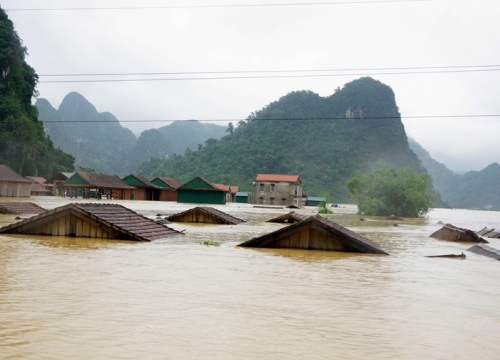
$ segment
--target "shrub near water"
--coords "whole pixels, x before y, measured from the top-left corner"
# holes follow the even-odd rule
[[[422,217],[429,211],[432,205],[429,192],[429,182],[427,174],[418,174],[407,168],[398,170],[385,166],[373,172],[368,175],[364,175],[359,173],[347,183],[347,187],[354,199],[358,201],[358,206],[359,212],[367,215],[384,216],[388,216],[393,214],[406,217]]]

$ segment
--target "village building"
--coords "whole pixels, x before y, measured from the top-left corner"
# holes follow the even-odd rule
[[[294,205],[299,206],[303,205],[302,200],[303,185],[300,176],[296,175],[264,174],[258,174],[252,185],[252,190],[249,196],[248,202],[252,204],[267,205],[276,205],[287,206]]]
[[[116,175],[96,173],[76,172],[65,182],[59,185],[60,191],[62,191],[62,196],[66,196],[86,198],[107,199],[125,200],[131,198],[132,190],[136,190],[136,188],[125,183]]]
[[[75,174],[75,172],[60,172],[49,179],[45,181],[45,184],[51,192],[52,195],[58,196],[62,196],[64,194],[63,193],[60,188],[60,185],[67,181],[69,178]]]
[[[0,233],[61,236],[69,236],[118,240],[151,241],[170,237],[181,233],[164,225],[158,224],[153,220],[148,218],[120,205],[114,204],[101,204],[73,203],[47,211],[17,223],[0,228]]]
[[[150,181],[154,184],[162,188],[160,195],[160,201],[177,201],[177,190],[182,184],[176,180],[172,178],[158,177]]]
[[[245,221],[223,212],[212,207],[196,207],[186,211],[176,214],[170,216],[166,218],[168,221],[175,222],[207,223],[214,224],[219,224],[234,225],[239,224],[245,222]]]
[[[30,197],[31,189],[31,181],[24,178],[10,168],[6,165],[0,165],[0,197]]]
[[[235,202],[238,203],[248,203],[248,192],[237,192],[235,195]]]
[[[226,191],[216,186],[200,176],[197,176],[187,182],[177,189],[177,202],[182,203],[191,203],[214,204],[226,204]]]
[[[379,254],[387,254],[379,244],[333,222],[319,215],[315,215],[298,222],[262,236],[251,239],[237,246],[244,247],[271,248],[288,248],[312,250],[325,250],[347,252]]]
[[[307,196],[305,200],[306,206],[318,206],[322,203],[325,203],[326,205],[326,198],[324,197],[319,197]]]
[[[42,177],[28,176],[26,176],[27,179],[31,181],[31,188],[30,195],[33,196],[47,196],[52,195],[51,191],[47,185],[45,183],[46,179]]]
[[[212,184],[214,185],[218,188],[224,191],[225,193],[226,202],[236,202],[236,194],[239,190],[239,187],[234,185],[216,184]]]
[[[164,188],[160,186],[155,184],[144,177],[140,175],[132,174],[122,179],[126,184],[134,187],[137,189],[130,190],[130,200],[152,200],[157,201],[161,200],[161,194]]]

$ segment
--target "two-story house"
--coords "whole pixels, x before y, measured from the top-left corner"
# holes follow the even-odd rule
[[[294,205],[301,206],[302,192],[302,181],[299,175],[262,174],[258,174],[252,185],[252,190],[249,194],[248,203],[264,205],[272,205],[287,206]]]

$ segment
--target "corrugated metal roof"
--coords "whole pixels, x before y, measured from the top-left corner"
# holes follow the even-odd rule
[[[487,256],[493,258],[497,260],[500,260],[500,250],[498,250],[483,244],[477,244],[472,247],[466,250],[481,255]]]
[[[134,174],[129,175],[132,176],[139,180],[143,183],[148,187],[151,187],[157,189],[163,189],[162,187],[155,184],[150,181],[146,178],[140,175]]]
[[[25,183],[30,183],[31,181],[24,178],[14,171],[9,167],[5,165],[0,164],[0,181],[20,182]]]
[[[7,214],[38,214],[42,213],[47,210],[33,203],[27,202],[0,202],[0,213]]]
[[[268,234],[248,240],[237,246],[248,247],[275,247],[272,245],[281,240],[281,236],[286,237],[309,228],[317,228],[328,234],[331,238],[341,242],[347,248],[352,252],[383,254],[387,254],[379,244],[354,232],[319,215],[315,215],[307,218],[301,221]]]
[[[245,222],[244,220],[237,218],[233,216],[211,207],[196,207],[186,211],[176,214],[170,216],[166,219],[169,221],[175,222],[186,215],[196,213],[202,213],[212,217],[216,219],[222,223],[229,224],[235,224],[233,225],[239,224]]]
[[[484,236],[490,238],[500,238],[500,231],[497,231],[493,228],[489,229],[485,227],[486,228],[484,228],[477,232],[475,233],[479,236]]]
[[[249,193],[247,192],[237,192],[236,195],[237,197],[241,196],[245,197],[246,195],[247,197]]]
[[[76,172],[72,177],[77,174],[88,183],[88,186],[98,188],[121,189],[137,189],[134,187],[128,185],[120,179],[117,175],[113,174],[90,173],[80,172]],[[81,187],[81,184],[66,184],[67,180],[62,186],[73,187]],[[67,179],[70,180],[71,178]]]
[[[0,229],[0,233],[22,233],[31,228],[36,228],[40,223],[57,221],[60,218],[73,213],[78,213],[78,216],[85,219],[90,222],[97,222],[101,224],[100,227],[121,234],[117,239],[124,240],[149,241],[155,240],[181,234],[177,231],[166,226],[158,224],[154,221],[118,204],[102,204],[72,203],[46,212],[14,224],[9,225]]]
[[[258,174],[256,180],[257,181],[269,181],[282,182],[299,183],[301,182],[300,177],[301,176],[295,175],[291,175],[271,174]]]

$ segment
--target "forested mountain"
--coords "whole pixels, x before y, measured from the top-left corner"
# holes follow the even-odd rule
[[[93,105],[83,96],[75,91],[65,97],[57,110],[45,99],[41,98],[35,103],[39,113],[39,119],[43,122],[46,133],[59,148],[75,156],[77,166],[93,169],[97,172],[106,173],[114,173],[120,176],[124,176],[136,172],[137,166],[146,161],[152,156],[159,158],[167,157],[175,153],[182,154],[189,148],[195,150],[209,138],[220,138],[226,134],[226,127],[213,124],[203,124],[198,121],[178,121],[158,129],[152,129],[142,132],[138,140],[128,128],[123,127],[116,118],[110,112],[99,113]]]
[[[189,121],[176,121],[168,125],[158,129],[165,137],[166,140],[172,148],[173,153],[182,155],[188,149],[193,152],[198,149],[199,145],[203,145],[206,140],[211,138],[215,139],[219,139],[228,134],[226,131],[227,127],[214,124],[202,123],[195,120],[191,120]]]
[[[421,147],[415,140],[409,138],[409,143],[410,147],[420,159],[432,178],[435,189],[439,192],[443,200],[447,202],[454,208],[472,208],[500,210],[500,164],[494,163],[480,171],[471,171],[461,175],[454,173],[443,164],[433,159],[428,152]]]
[[[327,97],[322,97],[310,91],[298,91],[290,93],[250,115],[246,121],[240,121],[233,133],[219,140],[209,139],[199,151],[186,153],[165,159],[153,159],[142,165],[139,172],[148,177],[171,176],[183,182],[199,174],[216,183],[237,184],[248,191],[257,173],[299,174],[303,178],[305,192],[311,196],[329,192],[332,201],[346,201],[350,199],[345,183],[358,172],[368,172],[385,163],[398,168],[408,167],[419,172],[426,172],[417,157],[409,148],[407,138],[395,101],[395,97],[391,88],[369,77],[365,77],[351,82]]]
[[[116,118],[111,114],[106,112],[102,113],[97,112],[96,108],[81,95],[76,92],[71,92],[64,98],[58,110],[54,109],[46,99],[39,99],[35,104],[39,110],[39,118],[44,124],[46,134],[63,150],[75,156],[76,165],[93,169],[97,172],[108,173],[117,173],[121,166],[119,161],[124,153],[135,146],[137,139],[129,129],[123,128]]]
[[[27,175],[49,177],[60,171],[74,171],[74,158],[54,146],[51,140],[45,136],[43,125],[38,119],[37,108],[31,104],[32,97],[37,94],[36,89],[38,77],[34,69],[25,62],[27,51],[4,10],[0,8],[0,68],[2,72],[0,80],[0,163],[10,166],[13,170],[25,176]]]

